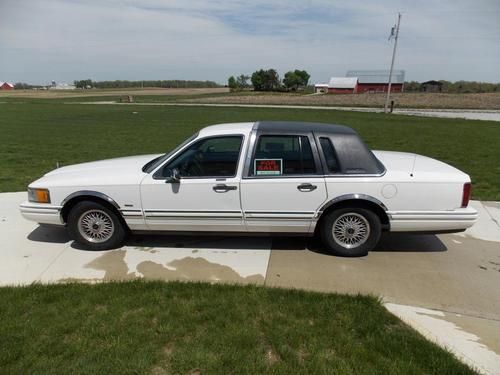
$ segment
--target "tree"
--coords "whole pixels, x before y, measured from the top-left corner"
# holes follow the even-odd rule
[[[253,87],[255,91],[262,91],[264,86],[264,83],[263,83],[265,79],[264,76],[264,70],[260,69],[259,71],[255,71],[251,76],[251,80]]]
[[[272,91],[280,87],[280,81],[279,76],[276,70],[272,69],[266,70],[260,69],[252,74],[251,81],[255,91]]]
[[[265,85],[266,91],[272,91],[279,88],[280,86],[280,79],[278,74],[276,70],[272,69],[270,69],[265,72],[266,82],[265,80]]]
[[[300,86],[305,87],[307,86],[310,78],[310,75],[304,70],[295,70],[294,72],[300,79]]]
[[[290,71],[286,73],[283,80],[283,83],[287,89],[293,89],[293,90],[297,89],[300,83],[301,79],[295,72]]]
[[[250,76],[244,74],[240,74],[236,79],[234,76],[229,77],[228,82],[228,86],[231,90],[232,91],[242,90],[248,87],[249,87],[248,81],[250,77]]]
[[[233,77],[235,76],[230,76],[228,80],[228,87],[229,87],[231,91],[233,91],[237,89],[237,83],[235,78]]]
[[[91,88],[93,87],[93,83],[91,79],[88,79],[84,80],[75,80],[74,83],[75,87],[78,88],[84,89]]]
[[[237,82],[237,86],[241,89],[247,88],[249,85],[248,86],[248,81],[250,78],[250,76],[243,74],[241,74],[241,75],[237,77],[236,82]]]
[[[283,83],[287,89],[291,89],[296,90],[300,87],[304,87],[307,86],[310,76],[305,70],[296,70],[285,73]]]

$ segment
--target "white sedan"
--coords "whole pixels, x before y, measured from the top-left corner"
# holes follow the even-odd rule
[[[168,154],[134,156],[67,166],[53,170],[28,186],[28,202],[21,203],[20,210],[25,218],[43,224],[65,225],[73,239],[91,249],[106,249],[120,246],[129,232],[189,232],[276,233],[320,236],[326,248],[337,255],[352,256],[364,255],[376,246],[382,231],[401,232],[460,232],[473,225],[478,217],[476,210],[468,206],[471,183],[468,175],[444,163],[424,156],[408,153],[369,150],[356,132],[346,126],[295,122],[258,122],[214,125],[201,130]]]

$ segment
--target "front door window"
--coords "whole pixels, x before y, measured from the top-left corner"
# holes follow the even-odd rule
[[[165,178],[171,176],[173,169],[177,169],[182,178],[198,178],[221,177],[234,177],[236,173],[242,141],[242,136],[224,136],[222,137],[213,137],[200,140],[189,147],[159,171],[157,178]]]

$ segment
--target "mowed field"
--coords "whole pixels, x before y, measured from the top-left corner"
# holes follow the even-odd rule
[[[414,152],[436,158],[459,168],[472,176],[473,184],[473,198],[484,200],[500,200],[500,126],[496,122],[427,118],[327,110],[262,108],[212,107],[155,106],[70,104],[56,100],[31,99],[27,101],[14,101],[0,104],[0,191],[24,191],[29,183],[55,167],[57,162],[62,165],[129,155],[167,152],[184,139],[202,127],[217,123],[264,120],[294,120],[344,124],[352,127],[358,131],[372,149]]]

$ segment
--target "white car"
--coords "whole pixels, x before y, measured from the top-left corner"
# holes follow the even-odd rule
[[[68,166],[53,170],[28,186],[28,202],[21,203],[20,210],[25,218],[43,224],[66,225],[72,238],[91,249],[106,249],[120,246],[129,232],[244,232],[319,235],[327,249],[339,255],[356,256],[364,255],[376,246],[382,231],[401,232],[460,232],[473,225],[478,217],[477,211],[468,206],[471,183],[468,175],[444,163],[427,157],[409,153],[378,151],[370,151],[354,130],[344,126],[313,123],[287,122],[257,122],[214,125],[201,130],[168,154],[133,156]]]

